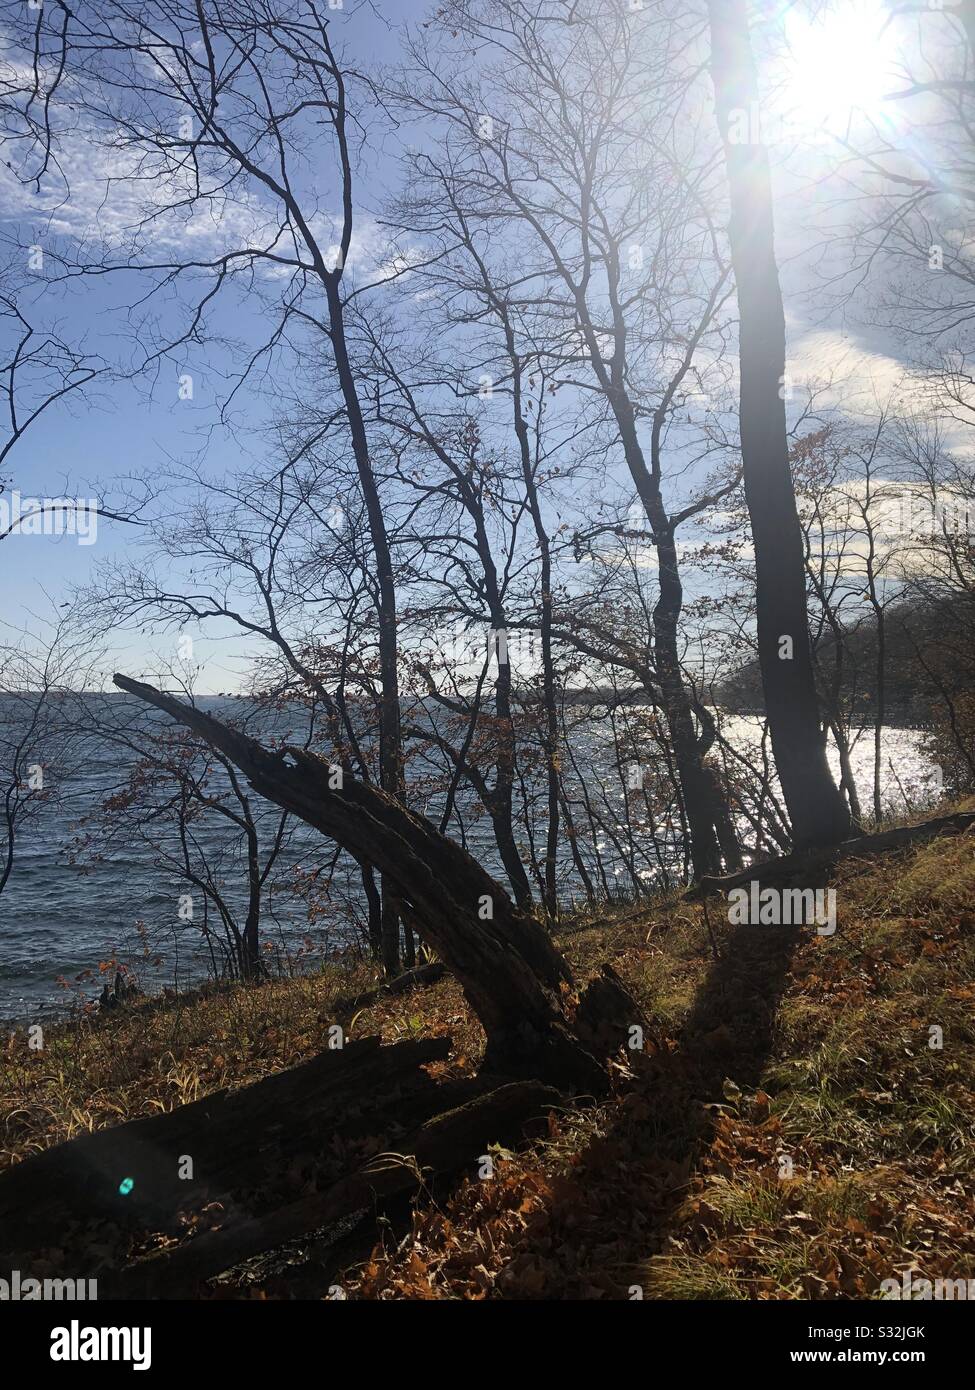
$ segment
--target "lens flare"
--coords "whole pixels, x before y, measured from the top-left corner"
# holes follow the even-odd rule
[[[886,98],[897,88],[895,35],[888,7],[879,0],[843,0],[813,20],[799,12],[801,7],[792,6],[785,16],[784,25],[787,48],[783,86],[779,94],[783,112],[798,125],[839,133],[846,129],[855,115],[874,119],[882,114]]]

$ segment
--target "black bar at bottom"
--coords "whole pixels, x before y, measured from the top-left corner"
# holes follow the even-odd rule
[[[494,1356],[503,1375],[537,1358],[549,1383],[564,1355],[566,1375],[578,1374],[581,1347],[601,1360],[609,1355],[624,1375],[620,1355],[640,1357],[648,1373],[664,1364],[703,1370],[759,1369],[783,1372],[794,1366],[820,1367],[880,1366],[896,1370],[949,1369],[968,1351],[975,1325],[965,1301],[795,1302],[570,1303],[497,1301],[488,1303],[374,1302],[222,1301],[182,1302],[0,1302],[0,1337],[5,1359],[15,1358],[19,1380],[49,1366],[56,1379],[80,1372],[170,1376],[212,1371],[245,1375],[249,1385],[263,1375],[293,1377],[308,1354],[329,1379],[337,1354],[370,1375],[398,1375],[419,1357],[428,1365],[447,1354],[457,1376],[476,1370],[479,1382],[488,1378]],[[397,1352],[385,1368],[375,1361],[375,1343],[362,1338],[392,1335]],[[463,1333],[463,1356],[458,1360],[457,1332]]]

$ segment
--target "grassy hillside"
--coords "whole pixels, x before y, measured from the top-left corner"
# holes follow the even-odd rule
[[[835,877],[839,928],[832,938],[775,927],[730,927],[716,899],[708,910],[669,899],[565,924],[560,941],[581,983],[608,958],[639,999],[653,1024],[643,1052],[620,1053],[610,1100],[552,1116],[547,1137],[519,1154],[498,1150],[491,1181],[472,1175],[378,1222],[372,1217],[339,1246],[314,1238],[224,1278],[224,1292],[318,1296],[339,1282],[351,1298],[627,1298],[857,1298],[877,1296],[880,1281],[913,1266],[927,1277],[969,1277],[975,1268],[975,847],[971,833],[878,861],[845,863]],[[351,1002],[375,984],[369,969],[336,966],[320,976],[143,1005],[49,1033],[44,1051],[30,1052],[22,1033],[9,1039],[0,1069],[0,1167],[80,1132],[191,1101],[215,1089],[251,1082],[322,1050],[329,1025],[342,1021],[353,1037],[380,1032],[387,1041],[431,1033],[451,1033],[455,1049],[443,1071],[460,1075],[477,1069],[481,1034],[452,980],[406,995]]]

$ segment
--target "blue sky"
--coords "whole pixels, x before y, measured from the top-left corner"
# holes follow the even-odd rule
[[[237,365],[232,355],[193,348],[179,365],[165,364],[152,386],[145,381],[99,386],[51,408],[20,441],[6,462],[11,485],[26,498],[102,496],[109,505],[126,479],[143,474],[151,479],[172,460],[196,456],[206,442],[206,465],[215,475],[234,466],[241,458],[241,435],[266,418],[267,403],[249,393],[238,401],[234,417],[241,430],[236,437],[216,424],[223,375]],[[40,619],[54,612],[72,586],[85,583],[95,566],[137,554],[143,539],[138,528],[101,518],[95,545],[81,546],[73,536],[10,535],[0,546],[0,572],[8,623],[37,632]],[[94,219],[111,227],[113,210],[101,207],[103,192],[98,166],[86,169],[83,149],[71,171],[72,197],[65,206],[43,195],[38,199],[6,182],[0,219],[26,243],[46,244],[54,232],[69,236]],[[122,341],[120,311],[137,293],[132,276],[90,280],[57,301],[56,318],[65,341],[84,339],[90,351],[115,359],[130,348]],[[401,40],[392,27],[420,21],[430,8],[429,0],[395,0],[395,5],[347,2],[328,16],[336,31],[343,29],[351,60],[365,63],[395,61]],[[204,639],[196,644],[198,657],[207,664],[202,684],[206,690],[232,689],[239,681],[246,644]],[[387,161],[375,151],[359,173],[359,198],[364,209],[374,204],[391,177]],[[151,662],[152,640],[135,633],[112,635],[118,664],[131,671]],[[232,307],[218,311],[217,325],[245,337],[263,327],[256,317],[247,325],[247,308],[238,297]],[[179,370],[193,375],[193,401],[179,400]],[[36,302],[37,322],[45,321],[53,305],[41,293]],[[371,233],[372,221],[366,211],[359,222],[365,236]],[[124,220],[125,201],[116,195],[120,220]],[[243,447],[260,448],[259,440],[245,441]]]
[[[239,463],[242,448],[259,449],[260,442],[247,432],[267,418],[271,402],[249,393],[239,401],[237,435],[214,426],[222,378],[235,362],[220,350],[194,348],[179,365],[166,362],[148,397],[145,383],[112,385],[52,409],[10,456],[8,469],[15,487],[27,497],[103,495],[110,500],[121,479],[141,475],[153,478],[168,461],[197,454],[207,436],[206,467],[217,474]],[[902,368],[897,345],[884,335],[855,328],[836,318],[820,321],[798,292],[808,287],[807,272],[791,255],[803,249],[807,228],[803,183],[811,170],[793,168],[780,182],[783,198],[778,213],[779,248],[784,265],[792,367],[798,381],[834,371],[863,378],[865,395],[891,388]],[[93,565],[139,554],[139,529],[102,520],[96,546],[79,546],[73,537],[11,536],[0,545],[0,573],[9,615],[21,613],[26,626],[36,627],[36,616],[57,607],[72,586],[86,582]],[[12,189],[9,180],[3,189],[7,224],[18,220],[23,240],[73,236],[93,218],[113,218],[101,205],[103,172],[78,149],[71,202],[61,209]],[[119,309],[135,292],[122,276],[87,282],[56,308],[66,339],[84,335],[90,348],[115,358],[121,349]],[[389,26],[421,20],[430,8],[428,0],[396,0],[396,4],[354,4],[329,16],[346,34],[350,59],[364,63],[396,59],[399,39]],[[236,687],[247,651],[244,642],[202,638],[195,655],[206,664],[201,689],[213,691]],[[393,165],[377,145],[360,176],[361,231],[366,256],[379,238],[371,215],[393,178]],[[117,665],[136,674],[152,665],[150,640],[137,633],[114,633]],[[263,327],[258,315],[236,296],[218,311],[217,325],[246,339]],[[178,399],[178,373],[182,370],[194,376],[193,401]],[[195,226],[202,245],[235,229]],[[117,218],[125,222],[124,197]],[[240,216],[260,215],[249,207]]]

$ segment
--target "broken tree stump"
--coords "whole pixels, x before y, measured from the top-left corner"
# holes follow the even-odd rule
[[[649,1037],[651,1030],[644,1013],[611,964],[604,962],[599,974],[592,979],[583,991],[575,1014],[574,1025],[577,1034],[598,1057],[609,1057],[630,1044],[632,1027],[640,1027],[642,1037]]]

